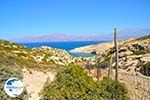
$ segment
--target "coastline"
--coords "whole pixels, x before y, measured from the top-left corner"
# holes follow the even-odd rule
[[[106,41],[67,41],[63,42],[65,41],[59,42],[54,42],[56,41],[52,42],[36,42],[28,43],[26,42],[22,43],[18,43],[25,46],[31,49],[34,48],[41,47],[42,46],[46,46],[54,48],[63,49],[67,50],[68,51],[69,51],[75,48],[86,46],[94,44],[97,44],[105,42]]]
[[[94,50],[98,53],[102,53],[111,48],[114,46],[113,42],[103,42],[105,43],[94,44],[80,47],[70,50],[69,52],[74,53],[90,53]]]
[[[108,41],[96,44],[93,44],[89,45],[76,48],[73,49],[68,52],[75,53],[90,53],[94,51],[95,51],[99,54],[105,53],[106,51],[111,50],[109,49],[114,47],[114,42],[113,41],[111,42],[106,42]],[[137,38],[128,38],[130,39],[118,41],[119,45],[121,45],[128,42],[135,40]]]

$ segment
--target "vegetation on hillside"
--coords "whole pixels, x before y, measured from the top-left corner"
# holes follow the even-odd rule
[[[67,100],[65,99],[72,100],[124,100],[128,100],[127,93],[127,89],[124,87],[125,86],[117,81],[114,81],[108,78],[104,78],[103,80],[99,81],[95,81],[90,77],[87,74],[83,68],[69,63],[75,62],[79,61],[70,56],[68,56],[67,52],[57,49],[46,47],[42,48],[29,49],[23,46],[21,46],[17,44],[6,41],[1,40],[0,43],[0,77],[2,77],[0,80],[0,90],[1,88],[0,94],[1,98],[5,98],[3,99],[10,98],[4,93],[3,88],[4,82],[10,77],[17,77],[21,79],[22,79],[21,69],[25,67],[26,68],[34,68],[38,70],[49,69],[49,68],[54,69],[59,69],[55,80],[52,82],[47,81],[41,93],[41,100]],[[139,61],[142,59],[140,58],[144,58],[148,59],[144,55],[150,53],[149,50],[149,44],[150,42],[145,39],[149,39],[149,36],[147,36],[134,40],[136,41],[129,41],[125,42],[119,46],[119,50],[120,62],[122,61],[121,66],[122,67],[126,66],[126,63],[128,59],[130,60],[127,64],[132,64],[132,60],[138,60],[140,63],[141,73],[145,75],[150,76],[150,62],[146,61],[144,63]],[[106,51],[106,54],[102,54],[98,60],[99,61],[95,61],[94,67],[99,68],[105,68],[109,67],[109,65],[111,58],[114,53],[114,48],[110,49],[111,50]],[[17,98],[17,100],[21,100],[27,97],[25,93],[25,91],[21,96]],[[93,66],[87,66],[90,70]],[[62,63],[63,67],[59,67]],[[112,60],[112,65],[114,62],[112,58]],[[132,57],[136,57],[138,59],[136,59]],[[132,65],[128,66],[132,68]],[[141,40],[140,42],[138,41]]]
[[[18,64],[14,63],[16,59],[15,59],[10,55],[5,56],[0,53],[0,59],[1,57],[0,64],[0,96],[1,100],[26,100],[28,97],[25,90],[20,96],[16,98],[12,98],[7,95],[4,90],[4,85],[6,81],[10,78],[15,77],[21,79],[23,78],[20,67],[16,65]]]
[[[51,83],[49,82],[46,83],[44,88],[42,92],[41,93],[41,100],[126,100],[128,99],[127,95],[127,91],[123,84],[120,83],[107,78],[103,79],[105,80],[95,82],[91,77],[87,76],[87,74],[84,69],[78,66],[74,65],[70,65],[62,68],[58,73],[55,80]]]
[[[141,73],[147,76],[150,76],[150,61],[148,62],[142,62],[137,65],[141,68],[140,69]]]
[[[43,46],[42,47],[30,49],[24,46],[11,42],[3,40],[0,40],[0,48],[1,54],[5,56],[6,55],[11,55],[15,60],[16,58],[16,62],[22,66],[20,67],[32,68],[44,70],[49,69],[56,69],[58,68],[57,65],[68,65],[70,63],[74,63],[82,61],[82,59],[80,58],[73,57],[69,55],[67,51],[59,49]],[[0,59],[1,61],[1,57]],[[6,54],[3,54],[4,53]]]

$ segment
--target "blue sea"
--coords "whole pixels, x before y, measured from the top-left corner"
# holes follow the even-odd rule
[[[68,51],[69,53],[70,54],[77,57],[86,57],[93,56],[93,54],[89,54],[79,53],[70,53],[69,51],[75,48],[76,48],[89,45],[101,43],[105,42],[107,41],[74,41],[72,42],[41,42],[27,43],[18,43],[20,44],[29,47],[27,48],[32,48],[44,46],[48,46],[54,48],[64,49]]]

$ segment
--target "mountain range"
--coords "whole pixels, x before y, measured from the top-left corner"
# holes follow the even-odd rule
[[[49,34],[38,36],[33,36],[25,37],[21,38],[13,39],[10,41],[17,42],[54,42],[69,41],[103,41],[101,40],[107,41],[111,41],[113,38],[113,34],[111,31],[110,33],[106,33],[92,34],[94,33],[85,35],[72,34],[56,33]],[[137,28],[138,29],[126,29],[118,31],[118,36],[119,40],[124,40],[130,38],[137,38],[145,35],[149,35],[150,33],[150,28],[141,29]]]

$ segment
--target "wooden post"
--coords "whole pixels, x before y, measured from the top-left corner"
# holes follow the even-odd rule
[[[100,75],[99,70],[99,66],[97,66],[97,80],[99,80],[99,73]]]
[[[90,69],[91,65],[89,61],[87,61],[86,66],[88,70],[89,74],[90,77],[90,75],[91,70]]]
[[[108,72],[108,76],[110,79],[110,75],[112,74],[112,64],[113,54],[110,59],[110,62]]]
[[[114,39],[115,53],[115,63],[116,61],[115,65],[116,63],[115,68],[115,80],[118,81],[118,61],[119,63],[118,54],[118,47],[117,34],[117,29],[115,27],[114,32]]]

